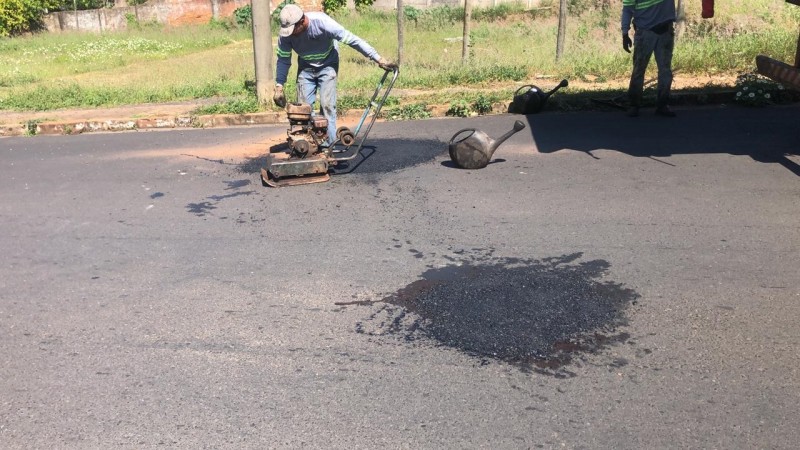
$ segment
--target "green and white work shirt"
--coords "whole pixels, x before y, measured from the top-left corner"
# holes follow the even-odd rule
[[[627,35],[630,29],[632,21],[636,29],[651,30],[660,25],[670,22],[674,22],[676,18],[675,5],[674,0],[623,0],[623,5],[621,19],[621,29],[623,34]]]
[[[300,34],[286,37],[279,37],[277,49],[277,58],[276,83],[285,84],[291,65],[291,52],[294,51],[298,56],[299,71],[309,68],[317,69],[330,66],[338,69],[339,60],[338,43],[341,42],[350,46],[366,57],[376,62],[381,58],[378,52],[365,41],[347,30],[341,25],[326,14],[321,12],[307,12],[305,14],[309,21],[307,30]]]

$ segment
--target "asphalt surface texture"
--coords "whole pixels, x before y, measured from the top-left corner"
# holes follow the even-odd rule
[[[656,117],[650,109],[633,119],[616,110],[376,123],[360,155],[324,183],[278,188],[263,187],[259,173],[268,154],[280,146],[287,130],[281,125],[1,138],[0,247],[3,262],[0,289],[0,436],[3,448],[554,448],[795,448],[799,439],[796,406],[800,400],[800,276],[800,134],[797,105],[756,109],[720,105],[677,109],[677,118]],[[464,171],[450,161],[447,144],[459,129],[474,128],[499,137],[520,118],[527,127],[499,146],[487,168]]]

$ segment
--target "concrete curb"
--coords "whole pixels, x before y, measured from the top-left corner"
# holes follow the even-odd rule
[[[0,125],[0,137],[35,135],[71,135],[94,132],[132,131],[183,128],[206,128],[257,125],[288,124],[283,112],[264,112],[262,113],[203,115],[198,116],[182,115],[171,117],[132,118],[44,122],[30,121],[16,125]],[[724,92],[681,94],[672,96],[672,105],[707,105],[735,102],[735,92]],[[364,112],[361,111],[348,111],[342,119],[358,120]],[[433,117],[444,116],[445,108],[432,108]]]
[[[160,117],[131,119],[127,118],[117,119],[40,122],[32,121],[26,124],[0,126],[0,136],[47,135],[70,135],[94,132],[127,131],[180,128],[208,128],[226,126],[235,126],[289,123],[276,112],[221,115],[204,115],[198,116],[184,115],[172,117]]]

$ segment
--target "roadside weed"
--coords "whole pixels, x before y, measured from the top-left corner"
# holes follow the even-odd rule
[[[471,115],[471,110],[468,104],[464,100],[459,100],[450,105],[449,109],[446,111],[445,115],[449,116],[460,117],[467,117]]]
[[[754,73],[748,73],[738,76],[736,82],[736,93],[735,97],[736,103],[746,106],[753,106],[758,107],[781,102],[786,100],[787,94],[783,86],[767,78]]]
[[[419,103],[402,106],[390,109],[384,109],[381,114],[388,120],[410,120],[423,119],[431,117],[431,113],[426,109],[426,105]]]

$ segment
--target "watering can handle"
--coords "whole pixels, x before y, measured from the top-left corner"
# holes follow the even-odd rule
[[[522,86],[516,90],[514,96],[517,96],[523,89],[527,88],[529,89],[535,87],[532,85],[524,85]]]
[[[454,134],[451,138],[449,142],[449,144],[451,144],[455,141],[457,137],[463,133],[468,132],[474,133],[474,132],[478,130],[474,128],[467,128],[460,130]]]

